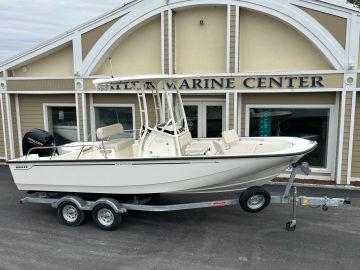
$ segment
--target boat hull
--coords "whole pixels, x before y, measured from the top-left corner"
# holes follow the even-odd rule
[[[304,155],[283,155],[285,156],[251,157],[178,158],[148,159],[118,160],[101,160],[87,161],[83,160],[65,161],[54,161],[9,163],[14,180],[19,190],[43,191],[85,193],[124,194],[168,193],[175,192],[208,193],[241,190],[254,185],[261,185],[277,176],[291,164],[299,160]]]

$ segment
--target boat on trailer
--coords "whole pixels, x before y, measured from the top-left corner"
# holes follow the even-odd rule
[[[316,147],[317,142],[293,137],[239,137],[235,130],[222,131],[222,138],[192,138],[189,129],[180,93],[174,82],[177,76],[138,76],[129,77],[93,80],[99,91],[110,91],[114,89],[121,89],[121,85],[130,86],[137,94],[140,112],[141,127],[138,133],[138,139],[126,138],[108,139],[125,132],[121,123],[99,128],[96,133],[99,141],[93,142],[78,142],[57,146],[53,145],[32,147],[23,156],[8,161],[15,183],[20,190],[55,192],[116,194],[144,194],[177,192],[194,193],[209,193],[242,190],[255,185],[261,185],[277,176]],[[155,123],[150,124],[149,113],[148,95],[152,95],[155,114]],[[48,149],[48,155],[38,155]]]
[[[314,141],[291,137],[239,137],[235,130],[222,131],[222,138],[192,138],[189,130],[180,92],[173,81],[180,77],[172,76],[143,76],[137,77],[102,79],[93,81],[97,88],[103,91],[121,89],[120,84],[124,84],[136,91],[139,103],[141,126],[136,139],[120,137],[125,131],[120,123],[100,128],[96,132],[99,142],[77,142],[59,146],[53,145],[53,136],[46,131],[34,129],[24,135],[23,141],[24,155],[8,161],[14,181],[19,190],[35,191],[35,196],[24,197],[20,203],[48,204],[57,209],[60,223],[71,226],[78,226],[84,222],[86,212],[91,211],[94,222],[103,230],[116,230],[122,221],[122,215],[128,211],[144,211],[159,212],[211,207],[218,207],[239,204],[243,210],[253,213],[263,210],[270,202],[292,204],[293,215],[291,220],[285,224],[288,231],[296,228],[295,205],[322,206],[325,211],[330,206],[337,206],[350,203],[348,198],[334,198],[297,196],[296,187],[291,195],[290,190],[296,174],[301,172],[309,175],[310,171],[307,163],[295,164],[305,155],[313,150],[318,144]],[[242,191],[239,197],[235,199],[167,205],[148,204],[155,194],[166,193],[212,193],[230,191]],[[271,196],[261,185],[277,176],[289,167],[293,169],[283,196]],[[147,95],[152,94],[155,110],[155,123],[150,124]],[[133,195],[132,199],[124,202],[120,200],[124,194]]]

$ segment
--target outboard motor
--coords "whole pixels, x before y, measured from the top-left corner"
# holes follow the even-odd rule
[[[37,128],[33,128],[23,136],[22,144],[23,148],[23,155],[27,155],[29,150],[35,147],[45,147],[54,146],[55,144],[54,136],[52,135],[48,132]],[[41,157],[51,156],[56,150],[55,148],[47,148],[45,149],[34,149],[29,153],[32,154],[38,154],[40,158]]]

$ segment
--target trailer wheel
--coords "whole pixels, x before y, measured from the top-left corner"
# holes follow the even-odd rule
[[[120,225],[122,221],[122,214],[120,213],[116,213],[113,208],[106,204],[99,204],[94,208],[92,212],[92,216],[93,220],[98,227],[103,230],[109,231],[116,230]]]
[[[84,211],[79,209],[74,203],[70,202],[63,202],[57,207],[59,221],[60,223],[69,226],[77,226],[81,225],[84,221],[86,215]]]
[[[263,188],[259,186],[253,186],[249,188],[242,192],[239,198],[239,203],[242,209],[247,212],[252,213],[260,212],[262,210],[267,207],[270,202],[271,198],[271,196],[268,191],[267,191]]]

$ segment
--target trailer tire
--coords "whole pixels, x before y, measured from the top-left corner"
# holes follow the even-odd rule
[[[106,204],[99,204],[93,209],[92,214],[92,218],[95,223],[100,229],[108,231],[112,231],[118,229],[122,221],[122,214],[120,213],[115,212],[115,210],[110,206]]]
[[[59,222],[62,224],[69,226],[78,226],[82,224],[84,222],[86,215],[84,211],[79,209],[78,206],[71,202],[65,202],[67,201],[63,202],[57,207],[58,213]]]
[[[249,188],[242,192],[239,198],[239,203],[242,209],[247,212],[252,213],[260,212],[261,211],[269,205],[271,198],[271,196],[268,191],[267,191],[263,188],[259,186],[253,186]]]

